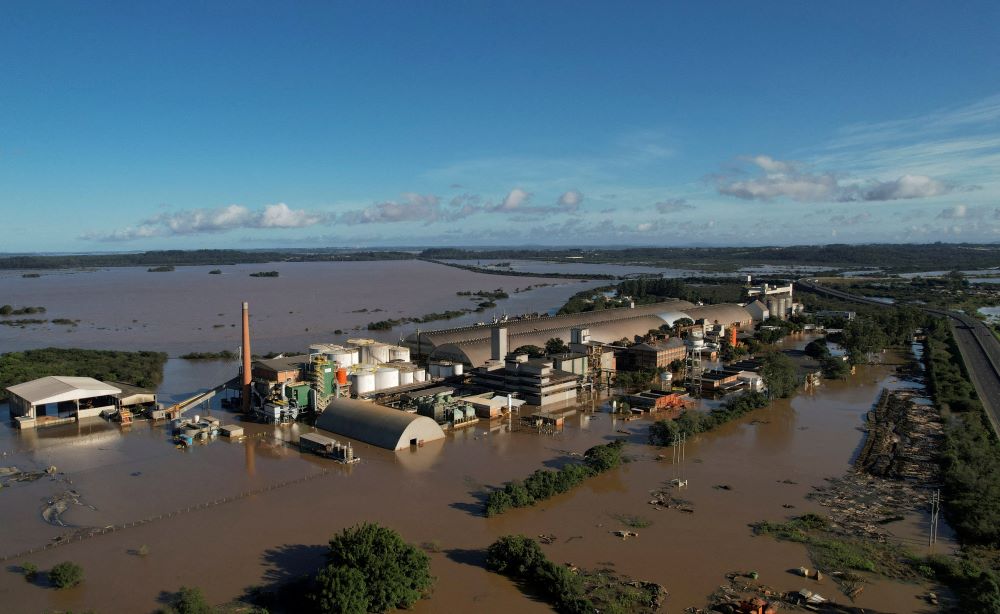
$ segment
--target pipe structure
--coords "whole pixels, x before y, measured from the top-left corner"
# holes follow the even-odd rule
[[[242,302],[242,368],[242,409],[244,413],[250,413],[251,393],[251,358],[249,324],[249,313],[248,302]]]

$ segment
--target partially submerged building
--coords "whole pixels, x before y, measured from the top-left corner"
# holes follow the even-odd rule
[[[103,411],[113,411],[117,409],[118,397],[123,391],[119,388],[89,377],[48,376],[8,387],[10,414],[20,428],[32,428],[47,421],[64,422],[69,420],[97,416]]]
[[[336,398],[331,400],[326,408],[316,421],[317,428],[390,450],[399,450],[444,438],[445,434],[439,425],[430,418],[405,412],[368,402],[345,398]]]

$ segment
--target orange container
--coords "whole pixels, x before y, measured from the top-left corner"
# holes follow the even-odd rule
[[[336,380],[339,385],[345,385],[347,382],[348,376],[346,368],[338,368],[336,374]]]

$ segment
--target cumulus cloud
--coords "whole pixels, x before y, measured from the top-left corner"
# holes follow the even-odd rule
[[[530,201],[532,194],[520,188],[515,188],[511,190],[493,210],[496,211],[513,211],[518,209]]]
[[[661,214],[668,214],[686,210],[695,209],[692,205],[688,204],[685,199],[668,199],[654,204],[654,208]]]
[[[376,203],[363,209],[348,211],[340,215],[339,222],[350,225],[390,223],[416,221],[431,223],[442,218],[442,209],[440,200],[437,196],[412,193],[403,193],[401,201],[387,201]]]
[[[247,207],[235,204],[213,209],[200,209],[161,213],[136,225],[103,233],[89,233],[82,235],[83,239],[110,242],[127,241],[159,237],[221,233],[236,229],[279,229],[301,228],[326,222],[330,218],[326,214],[293,209],[283,202],[266,206],[259,210],[252,210]]]
[[[804,169],[800,163],[789,161],[780,161],[765,155],[743,158],[759,171],[754,177],[725,175],[715,177],[718,193],[744,199],[769,201],[779,198],[788,198],[799,202],[856,201],[882,201],[934,197],[948,192],[952,189],[940,181],[924,175],[904,175],[896,179],[887,181],[873,180],[859,183],[846,181],[834,173],[814,173]]]
[[[562,194],[557,201],[558,206],[568,210],[574,211],[578,209],[583,200],[584,196],[580,191],[573,189]]]

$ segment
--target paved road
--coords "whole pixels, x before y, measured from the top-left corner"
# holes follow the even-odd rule
[[[927,312],[949,318],[952,330],[968,371],[996,434],[1000,438],[1000,342],[983,322],[966,314],[933,308],[920,308]],[[809,280],[803,279],[795,283],[804,289],[849,301],[890,308],[894,305],[851,294],[835,289],[819,285]]]

